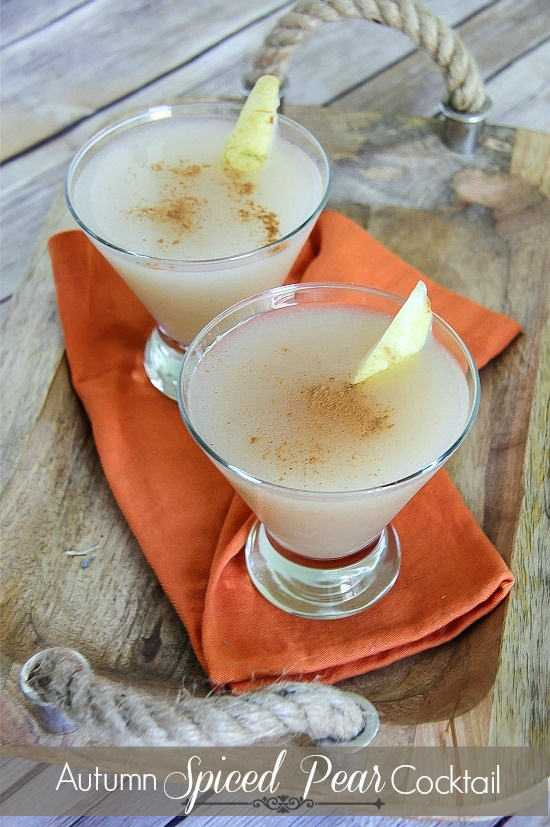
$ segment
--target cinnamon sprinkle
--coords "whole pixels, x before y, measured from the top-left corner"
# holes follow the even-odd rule
[[[149,220],[163,225],[175,233],[188,232],[196,229],[199,225],[200,212],[201,206],[204,202],[191,195],[173,196],[161,200],[158,204],[151,206],[135,207],[128,211],[142,219]]]
[[[182,159],[178,164],[168,165],[163,162],[156,162],[150,165],[151,172],[162,176],[161,190],[162,194],[157,202],[131,208],[126,212],[142,221],[153,222],[166,233],[170,235],[170,240],[159,234],[158,244],[177,244],[185,233],[197,232],[208,217],[208,199],[196,197],[192,188],[204,171],[210,169],[214,165],[208,163],[198,164],[189,163]],[[281,237],[280,222],[277,215],[252,198],[256,184],[228,166],[223,166],[213,170],[213,174],[219,176],[219,182],[225,187],[227,195],[236,205],[235,215],[241,222],[256,224],[260,234],[258,246],[271,244]]]
[[[301,392],[305,400],[305,405],[308,415],[307,428],[324,430],[335,425],[345,428],[347,433],[357,438],[363,438],[376,434],[393,427],[390,408],[382,408],[378,405],[372,404],[367,404],[363,390],[360,386],[347,382],[333,382],[305,386]]]
[[[205,165],[191,164],[186,164],[181,160],[179,166],[175,166],[169,167],[169,171],[172,175],[183,179],[188,178],[195,178],[200,175]]]
[[[250,198],[247,198],[243,205],[238,208],[239,219],[244,222],[257,222],[263,230],[263,244],[270,244],[279,239],[281,235],[279,218],[276,213]],[[255,184],[250,181],[243,180],[242,174],[227,165],[223,170],[227,184],[227,190],[229,197],[238,203],[243,203],[243,199],[254,192]]]
[[[239,209],[238,213],[242,221],[248,222],[254,220],[258,222],[263,227],[265,242],[268,244],[277,240],[280,236],[280,225],[277,217],[275,213],[267,210],[253,202],[248,202],[248,208],[243,208]]]
[[[299,466],[304,472],[319,474],[319,466],[327,462],[342,440],[349,445],[350,441],[357,443],[390,429],[395,425],[392,420],[393,408],[372,401],[360,386],[330,377],[325,383],[306,384],[290,395],[286,417],[294,422],[284,440],[269,444],[268,434],[264,434],[262,456],[264,460],[273,459],[286,468],[280,480],[284,480],[285,472]],[[250,444],[257,443],[258,437],[251,437]],[[357,459],[355,450],[351,455],[351,461]]]

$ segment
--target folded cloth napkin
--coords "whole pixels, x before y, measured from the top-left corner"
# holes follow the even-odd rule
[[[400,575],[389,593],[366,611],[350,618],[327,621],[311,620],[285,614],[266,601],[255,589],[246,572],[243,547],[252,518],[249,509],[188,435],[175,403],[151,386],[142,367],[143,348],[154,321],[129,289],[80,231],[69,231],[50,238],[49,246],[73,384],[89,416],[101,462],[113,492],[148,561],[188,630],[194,650],[212,682],[242,689],[283,675],[290,679],[313,679],[332,682],[389,664],[398,659],[445,642],[494,608],[510,590],[514,577],[469,512],[445,471],[438,472],[393,521],[401,537],[403,557]],[[427,279],[344,216],[328,210],[319,219],[289,278],[291,282],[327,280],[365,284],[407,296],[420,277],[426,281],[434,310],[444,317],[467,342],[480,368],[520,333],[517,322],[476,305]]]

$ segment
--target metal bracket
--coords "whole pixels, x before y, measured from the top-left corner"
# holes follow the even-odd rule
[[[444,142],[451,150],[464,154],[472,154],[478,145],[483,133],[485,122],[492,108],[492,100],[487,96],[479,113],[463,112],[456,110],[445,100],[440,103],[440,109],[444,117]]]

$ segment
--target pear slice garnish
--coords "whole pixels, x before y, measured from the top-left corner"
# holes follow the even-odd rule
[[[424,346],[431,328],[433,314],[424,282],[419,281],[382,336],[361,362],[352,380],[352,384],[358,384],[419,352]]]
[[[274,75],[263,75],[257,81],[244,104],[234,128],[227,141],[224,150],[224,156],[229,165],[235,170],[241,172],[254,172],[260,169],[266,162],[270,151],[276,120],[276,115],[280,100],[279,95],[280,80]]]

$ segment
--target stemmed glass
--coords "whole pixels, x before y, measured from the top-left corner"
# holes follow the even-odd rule
[[[207,200],[196,187],[205,164],[197,164],[187,156],[194,140],[198,158],[212,139],[222,159],[224,142],[239,115],[240,106],[227,103],[189,103],[153,107],[102,130],[88,141],[73,158],[66,178],[66,199],[71,214],[87,236],[123,278],[157,322],[145,346],[144,367],[153,385],[172,398],[177,398],[177,378],[184,351],[200,329],[226,307],[254,293],[283,283],[328,197],[331,179],[330,162],[317,140],[301,125],[283,116],[278,116],[273,150],[283,157],[278,166],[269,160],[262,174],[262,193],[277,189],[281,233],[264,234],[261,242],[235,243],[234,232],[207,215],[204,221],[211,223],[212,241],[198,255],[185,252],[185,244],[176,248],[166,235],[179,226],[184,229],[191,209],[199,211]],[[226,191],[233,187],[234,210],[241,225],[248,221],[254,208],[260,210],[258,220],[269,223],[270,213],[255,205],[250,192],[256,185],[256,179],[237,180],[226,175],[211,198],[212,203],[226,197]],[[292,170],[309,169],[302,187],[298,175],[290,172],[284,181],[285,158],[295,155]],[[139,222],[153,221],[153,240],[141,238]],[[164,212],[165,226],[154,224]],[[166,177],[168,168],[173,174],[169,181]],[[201,128],[198,138],[192,131]],[[162,175],[162,189],[157,181]]]
[[[234,351],[234,364],[246,361],[245,374],[253,364],[255,355],[241,353],[237,344],[243,337],[233,336],[259,320],[268,334],[275,328],[264,321],[281,319],[291,311],[317,307],[333,312],[335,323],[342,308],[355,306],[388,320],[397,313],[404,299],[367,287],[319,283],[291,285],[268,290],[228,308],[200,332],[185,354],[178,383],[180,412],[192,437],[258,516],[248,536],[245,553],[248,572],[259,591],[273,604],[290,613],[318,619],[338,618],[357,613],[381,598],[393,585],[399,573],[401,554],[400,540],[391,522],[401,509],[454,453],[473,426],[479,404],[479,375],[467,346],[445,321],[435,315],[431,335],[447,354],[452,383],[461,389],[459,415],[451,409],[448,416],[456,418],[451,430],[438,443],[431,425],[425,423],[423,461],[404,462],[405,473],[382,484],[354,489],[317,490],[306,479],[288,484],[261,475],[250,461],[237,463],[228,446],[231,436],[211,440],[200,405],[194,403],[194,382],[206,389],[211,379],[204,373],[209,354]],[[239,394],[239,384],[226,366],[226,391],[219,389],[212,402],[224,416],[230,395]],[[279,339],[261,350],[259,373],[255,374],[258,395],[262,392],[262,370],[269,371],[271,366],[260,364],[271,350],[282,350]],[[248,440],[246,404],[242,412],[242,430]],[[301,345],[307,347],[308,329],[304,325]],[[282,389],[285,378],[279,364],[278,374]],[[297,358],[290,356],[289,372]],[[437,410],[434,419],[445,414]],[[239,421],[231,427],[240,429]]]

